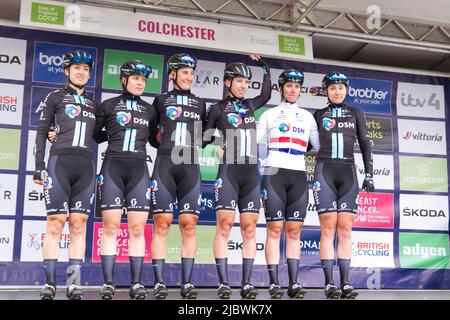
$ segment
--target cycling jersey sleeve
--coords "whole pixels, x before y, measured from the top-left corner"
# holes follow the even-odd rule
[[[36,136],[35,145],[35,170],[44,170],[46,169],[44,160],[47,136],[51,125],[54,121],[56,110],[57,100],[56,102],[52,92],[48,94],[44,100],[38,128]]]
[[[271,83],[270,72],[269,72],[265,74],[264,73],[262,85],[261,94],[255,97],[256,98],[248,99],[247,101],[247,105],[255,111],[261,107],[265,106],[271,98],[272,87]]]
[[[268,127],[268,111],[264,111],[257,122],[257,143],[268,145],[268,137],[267,133]]]
[[[209,111],[206,115],[206,123],[204,132],[203,137],[202,148],[207,147],[205,146],[214,142],[216,137],[214,136],[215,130],[217,127],[217,123],[220,117],[220,106],[219,104],[216,104],[212,105]]]
[[[96,117],[96,122],[93,136],[95,141],[99,144],[108,140],[106,130],[104,130],[105,125],[106,121],[106,113],[105,111],[106,105],[103,103],[98,107]]]
[[[373,167],[372,150],[370,138],[369,138],[366,118],[363,112],[358,109],[354,109],[356,110],[355,114],[356,118],[357,134],[358,141],[362,155],[363,160],[366,174],[367,173],[373,174]]]
[[[149,136],[148,140],[151,146],[155,148],[158,148],[160,143],[159,142],[157,137],[158,135],[158,127],[159,119],[158,114],[154,106],[151,106],[152,110],[151,119],[149,125]]]

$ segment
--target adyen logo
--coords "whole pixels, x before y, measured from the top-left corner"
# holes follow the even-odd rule
[[[374,113],[391,113],[392,81],[377,80],[360,78],[353,78],[353,77],[348,80],[350,80],[350,85],[348,91],[348,96],[346,100],[349,104],[358,108],[365,112]]]
[[[450,268],[449,257],[449,239],[447,234],[431,234],[409,233],[400,233],[399,240],[400,263],[402,268],[423,268],[446,269]]]
[[[73,46],[55,43],[39,42],[35,42],[33,73],[33,81],[40,82],[58,84],[66,84],[67,78],[64,73],[63,66],[63,58],[66,52],[74,50],[82,49],[90,53],[93,57],[94,62],[96,61],[97,49],[95,48]],[[91,77],[87,85],[89,87],[94,87],[95,81],[95,68],[91,73]]]

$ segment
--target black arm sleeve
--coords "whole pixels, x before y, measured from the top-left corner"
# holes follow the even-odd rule
[[[105,110],[106,106],[103,102],[98,108],[97,110],[96,119],[96,123],[93,136],[95,141],[99,144],[108,140],[107,134],[105,130],[102,129],[104,128],[106,121],[106,114]]]
[[[212,105],[209,111],[206,116],[206,123],[204,133],[203,135],[202,148],[207,147],[205,146],[209,144],[215,142],[215,138],[214,134],[215,130],[217,127],[217,122],[219,119],[221,114],[220,111],[220,106],[219,104],[215,104],[213,105]]]
[[[371,140],[369,139],[366,119],[364,113],[358,109],[354,109],[356,110],[355,117],[356,115],[357,133],[358,143],[359,143],[362,156],[366,173],[373,174],[373,166],[372,151]]]
[[[44,160],[45,154],[46,143],[48,132],[52,123],[54,123],[54,119],[56,111],[57,102],[55,98],[57,96],[53,93],[49,93],[46,97],[43,102],[43,106],[39,122],[35,143],[35,170],[45,170],[46,168]]]
[[[247,105],[254,110],[256,110],[266,105],[271,98],[272,87],[270,75],[270,72],[263,76],[263,80],[262,85],[261,94],[252,99],[248,99],[248,101]]]
[[[151,146],[155,148],[159,148],[159,143],[157,138],[158,130],[159,116],[154,106],[151,106],[151,107],[153,111],[152,112],[151,119],[149,125],[149,136],[148,140]]]

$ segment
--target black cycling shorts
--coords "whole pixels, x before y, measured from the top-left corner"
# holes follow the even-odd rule
[[[305,171],[269,167],[264,169],[264,175],[261,194],[265,211],[266,221],[294,221],[303,222],[305,218],[308,201],[308,195],[307,180]]]
[[[357,198],[359,191],[359,189],[355,165],[349,164],[342,164],[317,162],[315,168],[313,187],[313,192],[317,213],[320,214],[330,212],[350,212],[356,214],[358,209]]]
[[[147,165],[145,159],[124,158],[126,159],[115,159],[105,158],[103,162],[100,174],[97,178],[97,187],[101,210],[122,209],[124,206],[129,211],[138,211],[149,212],[151,195],[150,184],[151,184]]]
[[[153,173],[151,184],[152,196],[152,210],[153,214],[166,213],[173,213],[175,205],[176,205],[180,214],[193,214],[200,215],[201,193],[201,183],[200,168],[198,164],[190,163],[174,164],[171,159],[171,156],[167,154],[158,154],[156,158]]]
[[[259,172],[257,164],[226,164],[224,163],[219,165],[219,172],[214,186],[215,192],[215,210],[234,210],[238,208],[240,213],[246,212],[259,213],[261,206],[260,185]]]
[[[47,215],[74,213],[79,213],[90,214],[92,205],[94,200],[95,184],[95,171],[93,159],[85,156],[71,155],[50,155],[48,162],[48,177],[45,182],[44,187],[44,199],[46,207]]]

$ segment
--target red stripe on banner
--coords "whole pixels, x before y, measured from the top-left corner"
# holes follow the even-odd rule
[[[306,147],[308,143],[300,139],[296,138],[285,137],[282,137],[278,138],[272,138],[270,139],[270,143],[282,143],[286,142],[287,143],[291,142],[295,144],[297,144],[301,146]]]

